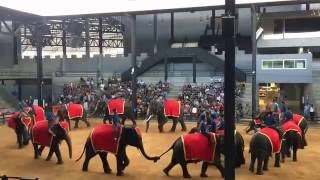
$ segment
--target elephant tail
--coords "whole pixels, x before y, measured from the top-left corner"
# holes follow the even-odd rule
[[[167,153],[172,149],[173,149],[174,146],[178,140],[178,139],[171,145],[173,146],[171,146],[163,153],[159,156],[158,157],[160,158]]]
[[[78,162],[83,156],[86,148],[87,143],[86,143],[83,149],[82,153],[79,158],[74,161]],[[88,139],[89,139],[89,138],[88,137]],[[88,141],[87,140],[87,142],[88,142]]]

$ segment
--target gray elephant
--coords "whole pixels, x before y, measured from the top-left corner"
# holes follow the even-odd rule
[[[66,120],[68,123],[71,129],[70,120],[74,120],[75,121],[75,125],[74,128],[78,128],[79,121],[81,120],[86,123],[87,127],[91,126],[87,119],[87,115],[86,112],[81,104],[67,104],[65,105],[61,105],[58,111],[57,112],[57,116],[58,116],[60,120],[58,121],[62,121]]]
[[[129,145],[138,148],[146,159],[151,160],[155,162],[161,158],[157,157],[151,157],[147,155],[144,149],[142,138],[140,132],[138,128],[130,127],[119,127],[119,132],[121,132],[116,140],[114,140],[114,130],[111,124],[103,124],[96,127],[95,128],[87,139],[84,149],[80,157],[75,161],[79,161],[82,157],[85,152],[85,160],[83,164],[82,171],[88,171],[88,166],[91,158],[98,154],[99,154],[101,160],[103,165],[104,172],[108,174],[111,173],[111,169],[108,163],[107,158],[108,152],[115,154],[117,162],[117,176],[123,176],[123,171],[129,164],[129,160],[126,153],[126,147]]]
[[[184,110],[182,105],[180,103],[182,102],[175,100],[165,100],[165,101],[161,100],[157,99],[159,100],[151,100],[148,107],[147,112],[146,127],[146,131],[147,133],[150,125],[150,119],[151,119],[153,115],[157,117],[158,125],[159,132],[163,132],[163,127],[167,121],[167,118],[172,119],[173,123],[170,132],[175,132],[178,121],[181,125],[182,129],[182,131],[186,131],[187,129],[185,123],[183,119],[184,113],[183,115]],[[165,105],[166,101],[174,101],[172,102],[176,101],[176,104],[180,104],[178,105],[174,105],[176,106],[180,106],[180,114],[176,116],[168,115],[166,115],[165,110]]]
[[[203,177],[208,177],[206,173],[209,164],[215,165],[220,172],[222,177],[224,177],[224,168],[221,163],[222,143],[221,136],[217,135],[213,133],[210,133],[211,139],[215,139],[209,143],[207,137],[206,137],[200,133],[196,132],[179,137],[168,150],[159,156],[160,157],[167,153],[172,149],[173,152],[170,164],[162,171],[168,176],[170,171],[174,166],[178,164],[182,167],[183,173],[183,178],[189,178],[191,177],[188,171],[187,166],[188,163],[193,163],[203,161],[200,176]],[[193,157],[188,157],[189,152],[195,149],[200,149],[204,151],[209,152],[208,154],[213,155],[215,156],[209,158]],[[189,138],[192,140],[187,140]],[[212,148],[212,151],[209,149]]]
[[[47,161],[51,160],[53,153],[55,153],[57,158],[57,164],[63,164],[63,162],[60,151],[59,146],[62,140],[65,140],[68,146],[70,160],[72,157],[72,144],[71,139],[68,133],[69,128],[68,123],[64,122],[61,122],[52,126],[51,130],[55,135],[56,136],[52,136],[48,131],[48,121],[41,121],[36,124],[33,128],[31,132],[31,136],[34,149],[34,159],[38,159],[42,152],[42,151],[46,145],[48,148],[49,146],[50,150],[46,159]],[[40,149],[39,147],[40,144]]]

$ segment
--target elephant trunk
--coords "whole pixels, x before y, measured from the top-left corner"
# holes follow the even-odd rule
[[[69,157],[71,160],[72,156],[72,145],[70,136],[67,134],[66,137],[66,139],[65,139],[68,146],[69,153]]]
[[[157,156],[153,157],[148,156],[145,151],[144,148],[142,141],[141,139],[139,150],[140,149],[141,152],[144,157],[149,160],[154,160],[152,161],[156,162],[161,158]]]

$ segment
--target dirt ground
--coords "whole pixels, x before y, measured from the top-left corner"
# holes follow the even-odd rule
[[[64,165],[56,165],[55,155],[49,163],[44,160],[48,151],[46,148],[40,160],[33,160],[33,149],[30,144],[22,150],[17,148],[15,135],[13,130],[5,126],[0,126],[0,175],[6,174],[11,176],[38,177],[43,180],[58,180],[82,179],[80,180],[96,179],[96,180],[109,178],[114,179],[128,179],[132,180],[137,179],[155,180],[160,179],[182,179],[182,172],[180,166],[174,167],[170,173],[170,177],[165,176],[162,170],[169,162],[171,157],[171,152],[162,157],[160,161],[154,163],[145,159],[136,148],[130,147],[127,150],[128,156],[131,161],[129,165],[124,172],[126,174],[122,177],[115,176],[116,169],[115,158],[111,153],[108,157],[109,163],[113,171],[112,174],[104,174],[99,156],[94,157],[90,163],[88,172],[82,172],[81,169],[84,158],[76,163],[75,161],[81,153],[87,137],[92,128],[102,121],[91,119],[92,127],[87,129],[84,124],[80,122],[80,128],[70,132],[73,146],[73,159],[68,159],[67,146],[64,141],[61,146],[64,161]],[[319,165],[320,159],[320,128],[310,128],[307,137],[309,145],[306,149],[298,151],[298,162],[293,162],[290,158],[285,164],[281,164],[281,168],[273,168],[274,158],[269,161],[269,171],[262,176],[258,176],[248,171],[249,161],[248,145],[251,135],[244,134],[245,125],[238,125],[237,128],[244,137],[246,144],[245,150],[246,164],[240,168],[236,170],[236,179],[243,180],[257,179],[264,180],[288,179],[292,180],[297,179],[320,180],[320,169]],[[161,134],[158,133],[156,124],[152,123],[148,134],[144,133],[142,136],[146,151],[150,156],[158,155],[165,151],[174,141],[178,137],[183,134],[180,130],[180,126],[178,126],[178,131],[175,133],[166,132]],[[196,164],[189,164],[188,168],[191,175],[194,179],[199,179],[201,163]],[[210,179],[222,179],[218,171],[214,166],[209,166],[207,173]],[[141,120],[137,125],[144,130],[144,125]],[[167,123],[165,127],[166,131],[171,127],[171,123]],[[195,124],[190,123],[187,125],[189,129]]]

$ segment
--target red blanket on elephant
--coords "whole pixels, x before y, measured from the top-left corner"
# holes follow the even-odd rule
[[[48,128],[48,121],[40,121],[36,123],[32,129],[32,132],[33,142],[38,144],[41,145],[50,147],[52,142],[52,135],[49,133]],[[62,122],[58,123],[66,130],[64,131],[69,131],[69,126],[67,122]]]
[[[300,124],[304,118],[302,115],[297,114],[293,114],[293,118],[292,119],[296,125],[297,124],[299,127],[300,125]]]
[[[46,120],[45,113],[43,108],[37,105],[33,105],[35,113],[36,113],[35,118],[35,123],[39,121],[41,121]]]
[[[115,141],[115,135],[114,130],[112,125],[108,124],[102,124],[104,125],[100,125],[94,128],[90,135],[92,146],[93,147],[95,151],[100,151],[107,152],[111,153],[116,154],[118,153],[118,149],[120,138],[121,138],[122,128],[121,126],[119,127],[118,132],[119,137]]]
[[[21,112],[16,112],[10,116],[7,120],[8,127],[9,127],[13,129],[17,128],[16,127],[16,122],[15,124],[14,120],[18,115]],[[22,121],[23,123],[27,128],[31,128],[33,124],[32,125],[32,121],[30,117],[23,117]]]
[[[67,107],[68,115],[69,119],[80,118],[83,116],[83,106],[80,104],[70,104],[66,105]]]
[[[180,101],[173,99],[167,99],[164,103],[164,114],[166,117],[170,116],[175,117],[179,117],[180,115],[180,105],[181,105]]]
[[[113,115],[113,113],[114,115],[113,110],[116,109],[118,115],[119,113],[120,115],[124,114],[124,108],[125,100],[121,99],[113,99],[109,101],[108,101],[107,105],[108,107],[109,115]]]
[[[281,149],[281,143],[282,139],[280,137],[279,133],[274,129],[266,127],[267,128],[263,128],[257,133],[259,133],[267,137],[270,142],[270,143],[272,147],[272,152],[275,153],[279,153]]]
[[[200,160],[208,162],[214,160],[214,158],[216,143],[215,135],[214,133],[210,133],[212,145],[209,144],[208,138],[200,133],[192,133],[194,134],[190,134],[182,135],[181,138],[183,143],[184,149],[184,155],[186,160]]]
[[[297,125],[292,121],[288,121],[282,125],[281,126],[282,130],[283,128],[284,134],[289,131],[291,130],[294,131],[298,132],[299,135],[302,136],[302,132],[299,126]]]

